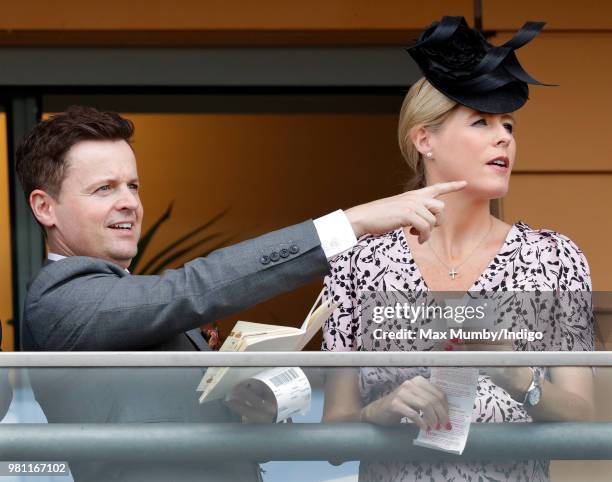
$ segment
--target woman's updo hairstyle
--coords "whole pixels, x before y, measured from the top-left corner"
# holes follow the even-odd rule
[[[415,147],[410,136],[412,129],[416,127],[423,127],[432,131],[439,129],[442,124],[458,104],[438,91],[423,77],[410,88],[402,104],[398,126],[398,139],[401,152],[409,167],[414,171],[414,175],[407,184],[407,190],[419,189],[426,186],[425,169],[422,155]]]

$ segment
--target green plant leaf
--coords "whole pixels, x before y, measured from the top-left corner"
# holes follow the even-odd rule
[[[183,243],[188,241],[200,232],[209,227],[227,214],[230,208],[226,208],[211,219],[170,244],[158,253],[140,270],[139,274],[153,274],[158,271],[152,270],[152,267],[160,264],[159,262],[167,255]]]
[[[130,272],[134,273],[145,251],[153,237],[162,224],[170,218],[173,207],[174,201],[172,201],[168,206],[166,210],[159,219],[155,222],[138,242],[138,251],[136,256],[132,260],[128,269]]]

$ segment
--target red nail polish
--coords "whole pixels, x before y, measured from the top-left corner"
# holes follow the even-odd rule
[[[445,427],[448,431],[452,430],[452,426],[450,422],[448,422]]]

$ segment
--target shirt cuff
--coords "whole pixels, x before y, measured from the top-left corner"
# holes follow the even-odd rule
[[[336,211],[314,220],[315,228],[320,239],[322,248],[328,260],[329,259],[353,247],[357,241],[354,231],[345,213],[341,210]]]

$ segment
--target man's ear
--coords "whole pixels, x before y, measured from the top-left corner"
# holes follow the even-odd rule
[[[53,227],[56,223],[54,205],[55,203],[52,197],[46,192],[40,189],[35,189],[30,193],[29,200],[31,209],[38,222],[43,226],[47,228]]]
[[[416,148],[423,156],[432,150],[431,141],[431,134],[425,127],[421,126],[417,126],[412,129],[410,133],[410,137],[413,143]]]

